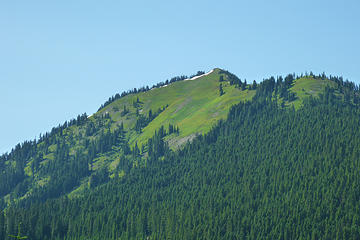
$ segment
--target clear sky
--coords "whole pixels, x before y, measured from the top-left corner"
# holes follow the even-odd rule
[[[0,153],[8,151],[19,142],[32,139],[55,126],[84,112],[91,114],[110,96],[128,89],[156,83],[178,75],[190,75],[199,70],[208,71],[215,67],[227,69],[243,79],[260,81],[265,77],[310,71],[319,73],[324,71],[328,74],[338,75],[360,84],[360,0],[347,0],[257,1],[214,1],[178,0],[166,1],[94,1],[90,0],[32,1],[11,0],[0,2]]]

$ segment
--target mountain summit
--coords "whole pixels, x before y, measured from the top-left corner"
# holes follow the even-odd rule
[[[271,77],[260,82],[248,82],[227,71],[217,68],[207,73],[201,72],[189,77],[176,77],[151,87],[144,87],[112,96],[92,117],[84,114],[53,129],[36,140],[18,144],[10,153],[0,156],[0,218],[0,239],[13,235],[18,227],[33,239],[204,239],[322,238],[333,239],[340,235],[347,239],[351,235],[355,239],[360,236],[358,183],[360,131],[359,87],[339,77],[312,74]]]

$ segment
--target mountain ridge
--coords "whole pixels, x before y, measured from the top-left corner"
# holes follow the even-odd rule
[[[21,224],[22,234],[34,239],[356,239],[360,238],[359,189],[360,129],[359,87],[342,79],[311,75],[298,77],[290,74],[285,77],[269,78],[260,83],[245,84],[229,72],[218,70],[227,75],[226,79],[217,77],[207,83],[218,87],[218,96],[214,88],[209,97],[221,99],[232,91],[238,94],[251,91],[255,93],[251,100],[238,102],[231,107],[225,119],[220,119],[207,133],[199,134],[176,150],[171,149],[167,140],[182,132],[174,125],[165,126],[160,124],[143,147],[129,145],[129,131],[141,137],[141,126],[146,127],[167,111],[178,108],[181,101],[171,107],[171,103],[147,117],[141,115],[130,123],[140,128],[129,130],[104,109],[102,113],[89,118],[83,116],[67,125],[54,129],[50,135],[42,137],[41,141],[24,143],[7,156],[0,156],[0,169],[8,170],[0,174],[0,194],[11,192],[0,199],[0,204],[5,210],[0,212],[0,239],[14,234]],[[145,105],[147,101],[143,95],[134,95],[126,101],[117,100],[104,108],[123,107],[124,113],[113,111],[125,120],[128,114],[134,117],[141,104]],[[170,87],[160,88],[162,93],[169,93]],[[220,84],[224,84],[224,80],[228,80],[228,85],[221,90]],[[26,177],[20,175],[27,165]],[[163,102],[154,100],[157,106],[162,106]],[[193,84],[205,85],[198,79]],[[3,180],[12,185],[7,188]],[[33,187],[35,182],[42,187]],[[138,119],[146,123],[142,126]]]
[[[251,100],[257,92],[257,85],[277,86],[272,93],[271,99],[284,108],[294,107],[299,110],[308,97],[320,97],[328,87],[332,88],[337,97],[345,98],[346,89],[352,86],[340,78],[330,80],[325,76],[316,76],[312,74],[304,76],[287,75],[284,79],[280,77],[266,79],[264,83],[246,83],[230,72],[217,68],[206,73],[201,71],[189,78],[182,76],[166,82],[160,83],[152,88],[144,88],[120,95],[110,100],[100,108],[98,112],[90,116],[84,114],[62,126],[53,129],[52,133],[46,134],[38,141],[30,144],[39,154],[28,153],[20,159],[9,157],[5,154],[1,163],[4,169],[9,169],[9,175],[18,180],[15,185],[4,186],[0,197],[3,201],[3,206],[11,203],[12,199],[17,201],[26,199],[34,193],[49,185],[60,186],[64,180],[54,180],[55,176],[46,173],[46,169],[53,165],[65,170],[72,165],[76,166],[81,161],[82,168],[89,168],[78,176],[73,176],[60,195],[78,196],[90,186],[95,186],[118,176],[122,177],[126,175],[122,165],[127,161],[133,166],[145,166],[149,155],[149,143],[162,127],[162,141],[174,151],[182,147],[197,136],[205,134],[211,130],[220,120],[225,120],[232,106],[241,102],[246,102]],[[70,159],[65,161],[66,165],[62,166],[62,159]],[[100,179],[95,185],[91,179]],[[99,177],[99,172],[105,176]],[[342,84],[348,86],[343,89]],[[65,151],[65,155],[60,152]],[[194,79],[189,81],[185,79]]]

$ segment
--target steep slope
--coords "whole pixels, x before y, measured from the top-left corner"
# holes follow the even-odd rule
[[[203,134],[210,130],[219,119],[225,119],[230,107],[240,101],[250,100],[256,91],[246,89],[243,91],[230,85],[227,80],[228,76],[219,69],[214,69],[208,74],[198,76],[193,80],[186,80],[177,82],[158,88],[152,89],[146,92],[135,94],[131,94],[112,103],[98,112],[97,114],[109,113],[114,122],[113,127],[123,122],[125,129],[134,129],[138,118],[136,111],[141,115],[148,117],[151,110],[153,116],[159,109],[166,108],[142,129],[141,134],[134,131],[129,131],[130,144],[133,145],[136,141],[140,147],[149,139],[160,126],[166,127],[170,124],[177,126],[180,130],[179,135],[169,137],[171,145],[175,148],[196,134]],[[225,93],[220,97],[219,90],[220,83]],[[122,117],[124,107],[130,111]],[[225,81],[219,82],[221,75]]]
[[[1,156],[0,167],[4,170],[0,176],[4,180],[0,184],[0,206],[5,206],[14,201],[24,200],[33,198],[42,200],[61,196],[68,193],[72,197],[80,195],[90,187],[94,187],[107,181],[109,177],[125,176],[128,167],[146,165],[147,147],[147,141],[154,136],[156,130],[164,126],[166,133],[165,140],[175,150],[199,134],[203,134],[209,131],[219,119],[225,119],[231,106],[241,101],[249,100],[255,95],[255,90],[249,90],[250,85],[240,89],[228,80],[234,76],[217,68],[206,74],[198,75],[190,79],[175,82],[145,91],[128,94],[110,103],[91,116],[82,115],[75,119],[53,129],[44,135],[37,141],[31,141],[17,146],[12,153]],[[220,84],[224,93],[220,96]],[[174,130],[170,132],[169,123]]]
[[[327,88],[315,98],[303,98],[303,107],[296,111],[274,101],[277,92],[292,103],[299,98],[283,90],[297,86],[291,81],[284,83],[270,79],[261,83],[251,101],[240,103],[231,108],[225,121],[221,121],[205,135],[196,137],[191,144],[186,144],[181,150],[171,151],[165,146],[154,148],[157,158],[150,157],[145,167],[133,167],[124,178],[115,178],[75,199],[64,198],[26,205],[11,206],[4,215],[0,211],[0,221],[8,223],[0,232],[0,238],[16,232],[17,223],[23,223],[23,234],[35,239],[360,239],[360,233],[360,177],[359,173],[360,163],[360,113],[356,98],[360,92],[354,89],[350,99],[337,94],[334,89]],[[341,88],[335,90],[340,93],[348,91]],[[154,139],[161,145],[161,136]]]
[[[339,100],[355,105],[359,103],[359,94],[354,85],[339,78],[329,78],[314,75],[298,77],[292,75],[264,80],[260,85],[255,82],[248,84],[229,72],[219,69],[215,69],[206,74],[198,74],[190,80],[179,79],[169,84],[161,84],[151,89],[136,90],[112,99],[102,106],[99,111],[90,117],[85,114],[53,129],[35,141],[28,141],[18,145],[11,153],[0,156],[0,208],[4,208],[14,203],[29,203],[35,201],[44,201],[50,198],[58,198],[62,196],[78,197],[106,183],[111,179],[126,178],[134,169],[145,168],[151,163],[163,158],[168,151],[177,151],[198,135],[207,134],[221,120],[225,120],[232,106],[241,102],[250,102],[255,96],[268,98],[269,92],[272,101],[277,102],[281,110],[294,106],[299,110],[310,96],[331,101],[332,94]]]

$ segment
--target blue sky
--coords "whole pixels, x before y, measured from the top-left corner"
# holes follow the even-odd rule
[[[66,1],[21,1],[14,0],[0,2],[0,153],[11,150],[16,143],[32,139],[84,111],[91,115],[110,96],[128,89],[156,83],[178,75],[189,75],[199,70],[207,71],[215,67],[227,69],[242,78],[259,81],[268,76],[309,71],[338,75],[360,84],[360,24],[360,1],[303,1],[193,1]]]

